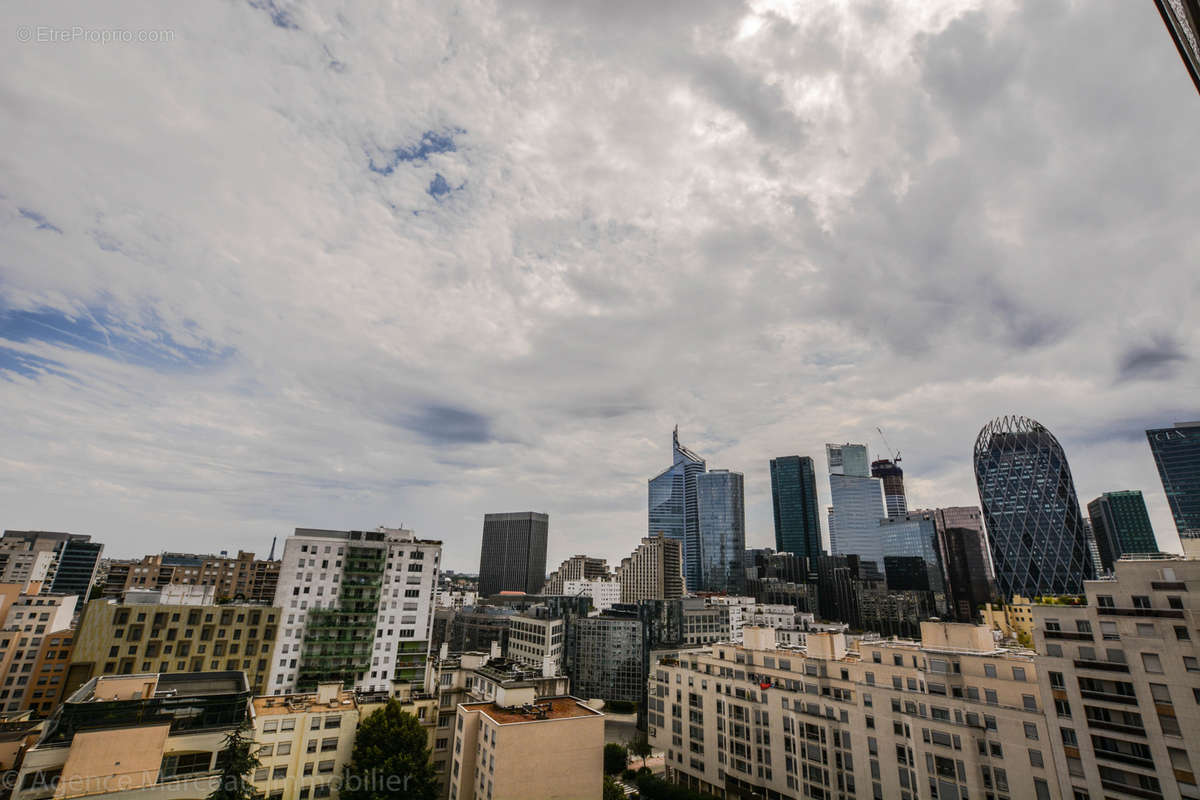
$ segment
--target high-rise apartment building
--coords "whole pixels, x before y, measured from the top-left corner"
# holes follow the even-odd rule
[[[881,479],[870,477],[866,446],[857,444],[826,444],[832,505],[829,512],[830,540],[830,552],[839,555],[858,555],[860,559],[873,562],[879,570],[883,570],[883,555],[879,533],[879,520],[886,515]]]
[[[1057,771],[1064,780],[1064,798],[1194,798],[1200,796],[1197,774],[1200,767],[1200,649],[1196,620],[1200,617],[1200,600],[1189,589],[1200,583],[1200,561],[1163,556],[1115,561],[1113,579],[1085,582],[1086,604],[1070,605],[1033,604],[1033,627],[1043,696],[1052,702],[1058,731],[1052,733]]]
[[[1056,438],[1041,424],[1026,417],[1008,416],[994,419],[982,428],[974,447],[975,474],[1000,594],[1007,599],[1016,594],[1027,596],[1079,593],[1084,580],[1093,577],[1094,569],[1088,550],[1084,523],[1067,459]]]
[[[273,602],[278,583],[280,561],[257,559],[253,552],[239,551],[236,557],[230,557],[224,552],[218,555],[203,555],[168,552],[144,556],[139,559],[109,560],[106,576],[102,584],[104,596],[119,597],[129,590],[161,589],[169,585],[212,586],[217,599],[266,604]]]
[[[440,565],[441,541],[419,539],[411,530],[380,528],[374,531],[341,531],[298,528],[285,544],[275,603],[283,614],[282,630],[267,691],[277,695],[313,690],[320,683],[341,681],[344,686],[369,691],[388,691],[397,683],[421,682],[430,646],[433,607]]]
[[[90,587],[95,580],[104,546],[87,535],[40,531],[17,531],[7,530],[0,541],[0,578],[5,582],[42,581],[42,592],[58,594],[73,594],[86,599]]]
[[[882,482],[887,516],[895,516],[907,513],[907,501],[904,486],[902,467],[890,459],[881,459],[871,462],[871,477],[878,479]]]
[[[979,618],[981,608],[994,599],[996,591],[986,537],[982,525],[982,512],[976,507],[948,507],[934,510],[934,518],[938,539],[938,546],[947,582],[947,601],[950,611],[959,622],[970,622]]]
[[[770,467],[776,550],[804,557],[814,557],[823,553],[814,462],[810,457],[796,455],[771,459]]]
[[[60,640],[63,632],[70,638],[70,628],[79,597],[73,594],[40,594],[36,583],[31,585],[11,584],[0,585],[2,620],[0,631],[0,711],[12,713],[30,708],[44,714],[47,697],[60,696],[65,686],[66,670],[60,670],[54,683],[44,674],[43,664],[51,654],[57,663],[57,647],[50,647],[51,640]]]
[[[621,587],[621,603],[633,603],[649,599],[669,599],[681,597],[684,593],[682,542],[662,534],[644,538],[629,557],[624,558],[615,572],[615,578]]]
[[[1125,554],[1143,554],[1160,552],[1141,491],[1130,490],[1105,493],[1090,502],[1087,507],[1093,533],[1104,570],[1112,570],[1115,561]]]
[[[559,595],[564,593],[564,583],[568,581],[589,580],[607,578],[609,574],[606,560],[579,554],[564,560],[560,565],[547,579],[542,593],[549,595]]]
[[[617,580],[593,580],[574,580],[566,581],[561,594],[574,597],[583,596],[591,597],[592,607],[598,610],[604,610],[621,601],[622,586]]]
[[[87,604],[78,626],[71,658],[73,673],[84,679],[101,675],[123,675],[152,672],[164,674],[203,671],[243,671],[255,694],[266,693],[282,615],[279,608],[256,605],[199,605],[155,602],[145,603],[123,603],[110,599],[96,599]]]
[[[742,644],[724,643],[659,658],[649,669],[648,729],[651,745],[665,753],[668,776],[692,789],[721,796],[853,798],[1061,798],[1053,750],[1058,732],[1048,724],[1039,692],[1039,670],[1031,651],[997,647],[987,627],[923,621],[920,641],[862,640],[851,650],[843,632],[809,632],[805,648],[778,648],[774,629],[745,627]]]
[[[1151,429],[1146,431],[1149,444],[1177,530],[1185,554],[1200,558],[1200,422],[1180,422],[1169,428]]]
[[[549,518],[547,514],[532,512],[494,513],[484,515],[479,576],[479,594],[485,598],[507,590],[537,595],[542,589],[546,580],[545,568]]]
[[[697,502],[699,537],[699,581],[696,587],[697,591],[741,594],[744,588],[745,524],[744,490],[744,477],[742,473],[715,469],[697,476]]]
[[[654,537],[660,534],[680,542],[683,556],[683,573],[687,588],[697,585],[700,579],[699,554],[699,531],[696,478],[707,470],[705,461],[693,452],[680,444],[677,426],[673,432],[672,451],[673,465],[648,481],[648,536]]]

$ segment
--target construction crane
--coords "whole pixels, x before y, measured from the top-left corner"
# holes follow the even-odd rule
[[[881,428],[877,427],[876,429],[880,436],[885,446],[885,450],[892,459],[893,463],[898,463],[902,460],[900,452],[898,451],[893,452]]]

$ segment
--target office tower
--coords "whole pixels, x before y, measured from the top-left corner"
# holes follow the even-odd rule
[[[602,579],[607,578],[609,574],[606,560],[601,558],[595,558],[580,554],[564,560],[556,570],[548,576],[541,594],[554,595],[559,595],[563,593],[564,584],[568,581]]]
[[[278,582],[280,561],[257,559],[254,552],[238,551],[236,558],[224,552],[218,555],[205,555],[169,552],[144,556],[139,559],[109,560],[106,576],[100,583],[104,596],[119,597],[129,590],[160,589],[168,585],[186,585],[213,586],[217,598],[237,601],[268,604],[273,602]]]
[[[532,686],[499,690],[489,700],[459,704],[454,731],[454,765],[450,778],[450,797],[457,800],[531,800],[535,798],[583,798],[599,800],[603,779],[603,752],[605,741],[605,716],[572,696],[537,698]]]
[[[1158,553],[1159,549],[1141,491],[1135,490],[1106,492],[1089,503],[1087,507],[1089,518],[1103,568],[1107,570],[1113,569],[1114,562],[1125,554],[1139,554]]]
[[[545,566],[548,532],[548,514],[534,512],[485,514],[482,538],[479,578],[479,595],[486,598],[504,591],[511,591],[538,594],[546,582]]]
[[[904,488],[903,471],[899,465],[889,459],[882,459],[871,462],[871,477],[878,479],[882,482],[885,501],[886,512],[888,516],[902,515],[907,513],[907,502]]]
[[[813,557],[823,553],[819,515],[819,509],[813,460],[806,456],[788,456],[771,459],[770,467],[776,550],[804,557]]]
[[[979,609],[995,598],[996,590],[988,549],[987,540],[983,530],[981,511],[976,507],[949,507],[934,510],[934,517],[938,538],[938,543],[947,583],[947,602],[951,612],[959,622],[971,622],[979,616]]]
[[[611,609],[596,616],[576,618],[569,628],[569,669],[573,690],[577,695],[589,698],[635,702],[641,701],[645,683],[642,654],[642,624],[636,611]]]
[[[1014,415],[993,419],[981,430],[974,447],[975,474],[1000,594],[1007,600],[1016,594],[1027,596],[1073,594],[1082,591],[1082,582],[1095,574],[1088,548],[1085,528],[1066,455],[1052,433],[1035,420]]]
[[[696,591],[713,592],[740,593],[744,586],[745,525],[744,502],[744,478],[742,473],[723,470],[712,470],[697,477],[697,504],[699,528],[699,580]]]
[[[1200,557],[1200,422],[1175,423],[1173,428],[1150,429],[1145,431],[1185,555]]]
[[[745,627],[742,644],[726,643],[658,658],[648,674],[648,735],[654,750],[666,753],[672,779],[695,791],[717,796],[811,798],[1061,798],[1057,757],[1062,720],[1049,721],[1039,689],[1040,668],[1029,652],[998,647],[985,627],[927,621],[920,623],[920,640],[864,640],[849,649],[844,632],[810,632],[803,650],[778,648],[775,630]],[[715,676],[744,672],[754,681],[736,688],[734,698]],[[1097,787],[1093,799],[1108,796]]]
[[[1200,92],[1200,0],[1155,0],[1156,5],[1188,73],[1196,89]]]
[[[339,681],[346,687],[369,691],[387,691],[395,685],[421,682],[430,643],[435,590],[438,584],[441,541],[418,539],[411,530],[383,528],[372,531],[341,531],[297,528],[285,543],[275,604],[285,617],[267,691],[277,695],[313,690],[320,683]]]
[[[320,684],[313,693],[253,697],[254,716],[252,737],[261,746],[256,750],[261,764],[250,777],[259,798],[338,797],[338,789],[343,779],[343,769],[350,764],[359,720],[364,716],[360,711],[359,698],[354,691],[343,691],[340,682]]]
[[[1050,740],[1066,746],[1056,753],[1068,776],[1074,797],[1119,798],[1196,797],[1199,793],[1196,776],[1200,766],[1200,723],[1194,711],[1200,696],[1195,677],[1200,668],[1193,621],[1200,612],[1200,598],[1188,589],[1200,583],[1200,562],[1172,556],[1158,556],[1115,561],[1112,579],[1089,581],[1083,587],[1087,602],[1076,605],[1032,604],[1033,637],[1043,698],[1051,699],[1061,733]]]
[[[20,582],[30,580],[42,580],[42,592],[60,594],[75,594],[85,599],[97,573],[104,545],[91,541],[91,536],[57,532],[33,531],[6,531],[0,542],[0,556],[4,582]]]
[[[84,679],[101,675],[123,675],[153,672],[168,674],[190,671],[211,670],[243,671],[256,694],[266,693],[282,615],[278,607],[237,604],[220,605],[166,602],[160,597],[151,597],[149,602],[121,602],[111,599],[97,599],[88,603],[78,625],[72,656],[72,670]]]
[[[629,557],[624,558],[615,572],[615,579],[621,584],[621,603],[636,603],[642,600],[679,598],[684,594],[682,542],[662,534],[644,538]]]
[[[170,798],[205,798],[221,789],[222,741],[250,720],[251,691],[242,672],[201,671],[182,674],[146,674],[96,677],[75,691],[46,723],[38,743],[26,751],[17,775],[11,775],[13,800],[77,797],[115,798],[136,795],[151,800]]]
[[[881,518],[878,523],[878,535],[880,539],[887,584],[890,589],[931,591],[937,593],[945,593],[943,566],[938,546],[938,536],[933,511],[916,510],[906,514]],[[905,577],[893,576],[886,568],[889,559],[919,559],[921,564],[906,563]],[[924,574],[915,577],[913,571]]]
[[[680,444],[677,426],[673,432],[673,465],[648,481],[648,536],[653,537],[662,534],[681,543],[683,558],[683,570],[686,588],[690,589],[699,583],[699,535],[696,484],[697,476],[707,471],[704,460]]]
[[[885,516],[885,507],[881,480],[870,477],[866,446],[857,444],[825,445],[829,469],[832,506],[829,513],[830,537],[830,550],[832,554],[856,555],[873,562],[880,570],[883,566],[883,556],[879,534],[879,520]]]
[[[515,615],[510,622],[508,633],[508,645],[505,651],[508,658],[539,670],[545,675],[561,675],[567,623],[564,619],[537,612],[545,609],[535,609],[529,613]]]

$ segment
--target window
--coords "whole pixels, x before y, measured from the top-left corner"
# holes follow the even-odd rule
[[[1024,727],[1025,738],[1031,740],[1038,740],[1039,736],[1038,735],[1037,725],[1035,723],[1025,722]]]
[[[276,755],[287,755],[291,753],[292,742],[280,742],[276,748]]]
[[[1177,640],[1190,640],[1190,634],[1186,626],[1174,626],[1174,630]]]
[[[1012,668],[1013,680],[1018,681],[1026,681],[1026,676],[1024,668],[1014,666]]]
[[[1115,640],[1119,639],[1116,623],[1111,621],[1101,621],[1100,626],[1103,640]]]
[[[1138,637],[1147,637],[1151,638],[1156,637],[1156,629],[1154,623],[1136,623],[1136,633]]]
[[[1149,684],[1153,698],[1156,703],[1170,705],[1172,701],[1171,700],[1168,687],[1165,684],[1151,683]]]
[[[1147,596],[1132,596],[1132,601],[1134,608],[1141,609],[1148,609],[1152,608],[1150,598]]]
[[[1047,644],[1046,645],[1046,656],[1061,658],[1062,656],[1062,647],[1058,644]]]
[[[272,773],[272,779],[275,780],[286,778],[288,768],[285,764],[279,766],[275,766]]]
[[[338,746],[338,737],[324,738],[321,743],[321,752],[327,752],[336,751]]]
[[[1144,670],[1149,673],[1162,673],[1162,668],[1160,659],[1158,655],[1153,653],[1141,653]]]
[[[1040,750],[1030,748],[1028,751],[1031,767],[1040,768],[1044,767],[1044,763],[1042,754]]]
[[[333,772],[335,761],[333,760],[325,760],[318,763],[317,770],[319,774],[329,774]]]
[[[991,678],[995,678],[997,674],[996,668],[994,664],[984,664],[984,672],[985,676]]]

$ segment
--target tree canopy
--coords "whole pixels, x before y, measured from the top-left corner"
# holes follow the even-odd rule
[[[351,762],[344,771],[340,797],[344,800],[392,800],[402,797],[406,800],[435,800],[439,792],[438,780],[430,758],[427,733],[415,716],[404,711],[398,701],[390,698],[386,706],[371,713],[359,724]]]

